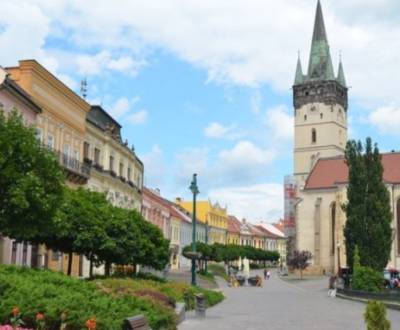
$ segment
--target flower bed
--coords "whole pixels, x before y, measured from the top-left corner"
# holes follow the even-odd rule
[[[37,318],[38,313],[42,314],[46,330],[59,330],[63,318],[66,325],[65,330],[74,330],[89,329],[106,330],[121,329],[124,318],[144,313],[152,329],[176,329],[176,316],[173,309],[151,298],[128,295],[112,295],[100,291],[95,283],[72,278],[59,273],[6,266],[0,266],[0,324],[11,324],[13,316],[12,310],[17,306],[20,311],[19,318],[24,322],[23,327],[37,329],[38,325]]]

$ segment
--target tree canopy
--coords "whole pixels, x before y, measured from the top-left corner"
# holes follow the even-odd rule
[[[62,198],[64,177],[63,172],[54,154],[50,151],[42,147],[35,137],[35,128],[25,126],[21,117],[14,111],[8,117],[0,110],[0,222],[1,234],[22,241],[38,242],[38,238],[49,229],[48,222],[55,214]]]
[[[383,168],[379,151],[377,144],[373,145],[371,139],[367,137],[364,150],[361,142],[349,141],[346,148],[346,159],[349,169],[349,183],[347,191],[347,196],[348,202],[344,207],[347,217],[344,233],[345,237],[347,260],[348,265],[352,267],[355,247],[358,246],[361,265],[370,267],[378,271],[382,271],[389,261],[392,241],[392,231],[391,227],[392,215],[390,205],[390,196],[383,180]]]

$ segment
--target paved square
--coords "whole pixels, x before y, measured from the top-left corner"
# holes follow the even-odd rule
[[[313,329],[324,330],[366,330],[363,317],[366,304],[335,298],[329,298],[327,294],[328,278],[291,282],[282,281],[274,273],[270,280],[264,283],[264,288],[245,287],[241,288],[229,288],[222,281],[219,283],[226,296],[226,300],[215,307],[207,310],[207,317],[203,320],[195,319],[193,313],[187,313],[187,319],[179,326],[179,330],[217,330],[222,329],[259,330],[263,329],[284,330],[309,330]],[[400,329],[400,311],[388,310],[388,316],[392,323],[392,330]]]

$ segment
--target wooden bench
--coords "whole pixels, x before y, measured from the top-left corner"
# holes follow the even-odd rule
[[[125,319],[123,327],[124,330],[150,330],[150,328],[145,317],[142,315],[139,315]]]

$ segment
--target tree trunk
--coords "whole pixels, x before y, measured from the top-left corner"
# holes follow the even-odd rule
[[[90,256],[90,262],[89,277],[92,278],[93,278],[93,256]]]
[[[110,262],[106,262],[105,265],[105,274],[106,276],[110,276],[111,270],[111,264]]]
[[[73,252],[69,252],[68,255],[68,267],[67,272],[68,276],[71,276],[72,272],[72,268],[73,256]]]

